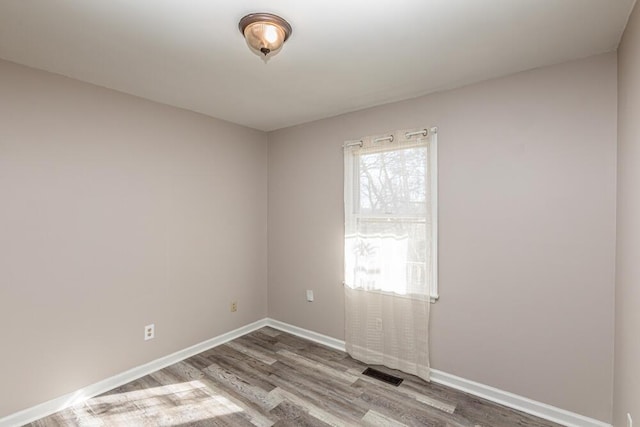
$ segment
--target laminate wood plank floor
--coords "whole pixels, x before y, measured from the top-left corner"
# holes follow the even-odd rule
[[[351,426],[362,425],[391,427],[404,426],[457,427],[554,427],[558,425],[440,385],[426,382],[416,377],[383,367],[375,368],[405,379],[399,387],[362,375],[366,365],[351,358],[347,354],[271,328],[264,328],[202,353],[28,425],[32,427],[77,426],[330,426]]]

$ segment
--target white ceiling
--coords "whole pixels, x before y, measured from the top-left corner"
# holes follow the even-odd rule
[[[635,0],[214,0],[1,0],[0,5],[0,58],[45,70],[255,128],[268,131],[389,102],[401,100],[502,75],[616,49]],[[294,33],[281,52],[266,64],[249,51],[237,27],[240,18],[250,12],[273,12],[290,21]]]

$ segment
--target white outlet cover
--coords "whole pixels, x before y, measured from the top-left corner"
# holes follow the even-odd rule
[[[314,301],[314,297],[313,290],[307,290],[306,293],[306,297],[308,302],[310,302]]]
[[[154,338],[155,336],[155,326],[154,324],[150,324],[150,325],[145,326],[144,331],[144,340],[149,340]]]

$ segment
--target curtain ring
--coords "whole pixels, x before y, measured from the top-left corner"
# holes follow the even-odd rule
[[[384,141],[394,142],[394,138],[393,134],[387,137],[383,137],[374,139],[373,141],[374,143],[378,143]]]
[[[421,131],[411,132],[407,132],[405,133],[405,137],[406,139],[410,139],[412,136],[421,135],[425,137],[428,136],[428,128],[427,130],[426,128]]]

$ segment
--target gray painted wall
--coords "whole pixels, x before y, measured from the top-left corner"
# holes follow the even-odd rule
[[[454,90],[340,116],[269,133],[268,251],[269,255],[268,310],[270,317],[340,339],[344,338],[343,260],[342,141],[395,129],[439,125],[440,300],[433,306],[431,330],[432,367],[607,422],[612,420],[616,155],[616,53],[612,53],[497,79]],[[315,303],[305,302],[305,289],[315,290]]]
[[[433,306],[431,346],[434,368],[606,421],[612,416],[616,149],[616,54],[607,54],[269,133],[264,133],[6,62],[0,61],[0,321],[2,347],[0,416],[40,403],[268,315],[277,319],[343,339],[342,250],[342,141],[393,129],[433,124],[440,127],[440,301]],[[630,382],[618,381],[620,403],[638,397]],[[144,343],[141,328],[154,321],[157,339]],[[618,233],[633,233],[637,214],[627,216]],[[618,319],[618,331],[631,335],[635,322]],[[617,342],[634,361],[631,337]],[[632,259],[635,243],[628,239],[622,253]],[[304,289],[314,289],[316,302],[306,303]],[[621,58],[621,77],[634,71]],[[229,301],[239,300],[239,312],[229,313]],[[620,378],[638,373],[630,363]],[[621,148],[633,149],[621,132]],[[619,182],[630,184],[621,169]],[[631,188],[623,200],[634,201]],[[628,284],[617,291],[634,292]]]
[[[267,147],[264,133],[0,60],[0,417],[80,388],[266,316],[266,281]],[[154,322],[157,338],[143,342],[143,325]],[[239,302],[239,312],[231,314],[228,306],[233,298]]]
[[[640,424],[640,167],[640,7],[636,5],[624,34],[618,55],[618,170],[616,304],[615,361],[614,422],[616,427],[627,427],[626,414],[631,413],[636,424]]]

